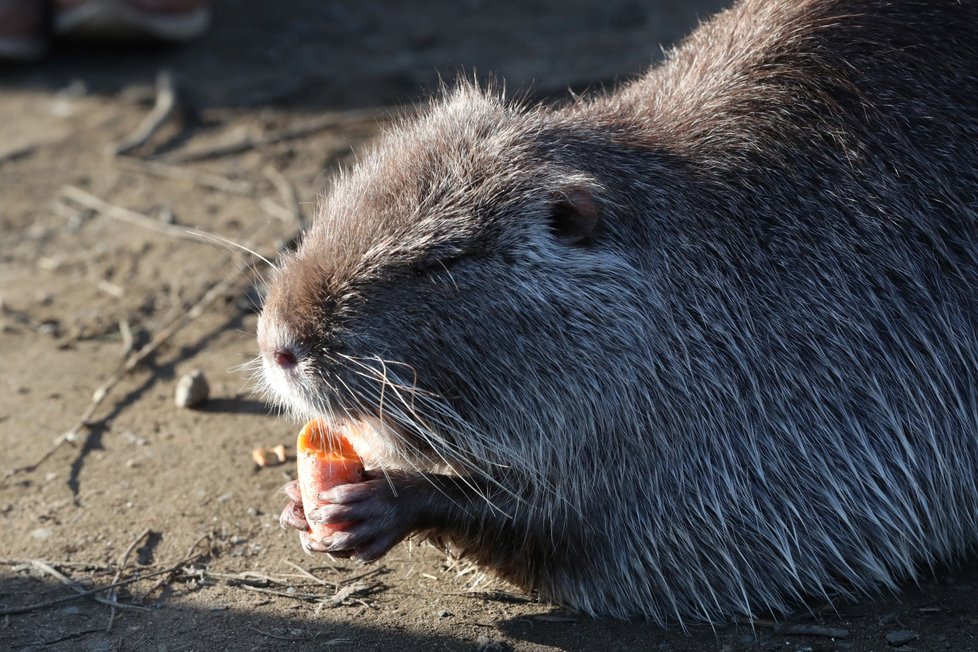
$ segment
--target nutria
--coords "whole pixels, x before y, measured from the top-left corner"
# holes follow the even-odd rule
[[[971,550],[978,532],[978,2],[947,0],[746,0],[701,26],[660,65],[624,88],[555,107],[508,101],[497,91],[462,83],[421,114],[390,129],[353,169],[339,177],[301,245],[275,272],[258,329],[266,385],[297,417],[324,415],[336,424],[360,424],[355,445],[370,469],[368,482],[340,486],[323,497],[334,503],[308,515],[288,506],[283,523],[361,521],[322,545],[305,545],[370,562],[412,533],[437,538],[503,578],[588,614],[687,621],[786,611],[807,598],[849,596],[895,586],[920,568]]]

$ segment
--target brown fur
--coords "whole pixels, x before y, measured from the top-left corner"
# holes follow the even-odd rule
[[[394,128],[333,188],[301,249],[284,261],[271,286],[260,326],[267,382],[298,415],[378,420],[371,480],[336,489],[315,520],[360,522],[322,547],[372,561],[409,533],[421,532],[449,540],[476,561],[523,586],[592,614],[705,620],[787,610],[810,595],[842,596],[894,584],[920,567],[971,550],[978,541],[978,31],[978,3],[946,0],[746,0],[701,27],[657,68],[618,91],[551,108],[516,104],[464,84],[419,117]],[[281,350],[295,355],[295,366],[274,362]],[[305,524],[290,508],[287,524]]]

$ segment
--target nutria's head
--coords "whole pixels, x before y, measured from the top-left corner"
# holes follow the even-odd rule
[[[258,330],[265,383],[277,400],[301,418],[324,415],[334,420],[380,418],[396,435],[394,456],[458,463],[475,459],[513,465],[504,456],[548,443],[536,441],[554,431],[588,433],[600,414],[609,362],[627,346],[628,299],[620,296],[627,284],[607,277],[630,277],[629,269],[611,244],[601,191],[592,177],[562,160],[559,128],[549,124],[547,112],[510,106],[473,88],[462,88],[411,123],[392,129],[353,170],[339,177],[299,249],[284,258],[272,279]]]

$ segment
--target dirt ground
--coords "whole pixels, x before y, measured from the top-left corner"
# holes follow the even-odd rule
[[[221,0],[213,30],[199,43],[169,48],[60,44],[42,64],[0,67],[0,609],[0,649],[126,650],[283,649],[422,650],[885,650],[978,649],[978,562],[931,570],[901,591],[799,613],[786,621],[666,630],[641,622],[589,620],[481,578],[430,546],[402,545],[377,565],[364,566],[303,555],[294,533],[279,529],[280,487],[294,472],[294,463],[256,471],[251,449],[292,442],[298,425],[280,418],[254,394],[242,365],[255,355],[252,274],[239,250],[185,233],[194,228],[271,254],[295,233],[297,214],[308,218],[334,170],[373,134],[396,106],[409,105],[461,71],[504,77],[509,88],[545,98],[601,86],[640,72],[659,52],[723,3],[709,0],[490,3],[482,0],[448,0],[417,3]],[[159,71],[171,71],[178,103],[161,128],[125,160],[110,153],[151,111]],[[170,335],[116,382],[72,442],[51,446],[83,416],[96,388],[110,380],[126,358],[161,335]],[[176,379],[197,367],[210,379],[211,400],[195,411],[173,406]],[[71,596],[118,582],[119,589],[80,597]]]

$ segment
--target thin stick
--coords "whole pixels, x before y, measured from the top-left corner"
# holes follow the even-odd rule
[[[294,223],[294,214],[271,199],[267,197],[260,198],[259,204],[260,208],[273,217],[285,223]]]
[[[283,200],[285,207],[289,210],[292,220],[296,226],[301,227],[304,223],[304,219],[300,203],[299,203],[295,189],[285,176],[273,164],[268,164],[263,169],[263,173],[276,188]]]
[[[114,155],[125,154],[145,144],[159,128],[169,117],[176,106],[176,90],[171,73],[167,70],[162,70],[157,74],[156,85],[156,97],[154,107],[135,130],[127,137],[109,148],[110,152]]]
[[[843,628],[803,623],[798,624],[786,623],[763,619],[737,619],[736,623],[757,627],[771,628],[776,634],[785,635],[810,636],[820,636],[832,638],[845,638],[849,636],[849,631]]]
[[[110,590],[118,587],[125,586],[152,577],[172,572],[186,562],[182,562],[176,566],[144,574],[101,587],[83,591],[75,594],[39,603],[17,607],[0,609],[0,616],[14,615],[26,613],[37,610],[44,609],[61,604],[74,601]]]
[[[304,576],[322,585],[337,589],[341,586],[339,584],[322,579],[316,576],[302,567],[288,560],[284,559],[282,561],[300,572]]]
[[[326,129],[353,124],[377,121],[387,115],[388,111],[373,109],[361,110],[335,113],[326,115],[306,123],[259,136],[247,135],[233,142],[217,144],[211,147],[187,150],[169,155],[165,159],[170,163],[184,163],[203,160],[236,154],[253,149],[311,135]]]
[[[210,539],[210,534],[205,534],[200,537],[189,547],[184,559],[181,563],[174,566],[169,569],[169,573],[179,572],[188,561],[194,559],[193,553],[199,544],[206,539]],[[172,579],[167,575],[162,578],[153,585],[144,595],[144,599]],[[207,551],[210,552],[210,547]]]
[[[68,185],[61,191],[65,197],[82,206],[108,217],[177,238],[186,239],[200,243],[202,241],[197,233],[206,233],[198,229],[190,230],[186,227],[167,224],[140,213],[110,203],[77,187]]]
[[[66,576],[41,560],[33,560],[30,565],[46,574],[50,575],[79,594],[87,592],[79,583]],[[147,608],[139,605],[123,603],[119,603],[114,597],[114,592],[109,592],[112,597],[106,598],[97,595],[93,597],[97,602],[111,606],[113,610],[117,607],[125,609],[144,610]],[[121,570],[117,574],[114,582],[118,582]]]
[[[114,576],[113,583],[119,581],[122,573],[122,569],[125,565],[129,556],[139,541],[140,541],[149,534],[150,530],[147,527],[134,538],[120,556],[118,561],[119,569]],[[111,631],[116,615],[115,604],[112,604],[117,602],[117,592],[114,588],[109,594],[110,606],[111,604],[109,619],[104,632],[108,633]]]
[[[271,633],[249,625],[248,628],[259,634],[273,639],[285,641],[301,641],[308,640],[312,637],[306,636],[290,637]]]
[[[128,319],[122,319],[119,323],[119,330],[123,345],[122,357],[124,358],[132,352],[135,341]]]
[[[317,594],[293,592],[293,593],[260,587],[243,583],[236,585],[240,588],[251,591],[265,594],[269,594],[304,601],[320,601],[324,600],[324,596]]]
[[[120,156],[115,159],[116,165],[128,170],[175,180],[187,181],[203,187],[234,194],[251,195],[254,190],[252,184],[246,181],[235,180],[226,177],[166,164],[156,161],[149,161],[133,157]]]
[[[112,567],[102,564],[96,564],[89,562],[82,562],[60,561],[32,559],[0,559],[0,565],[19,566],[32,565],[38,561],[51,566],[74,568],[85,570],[106,571]]]

